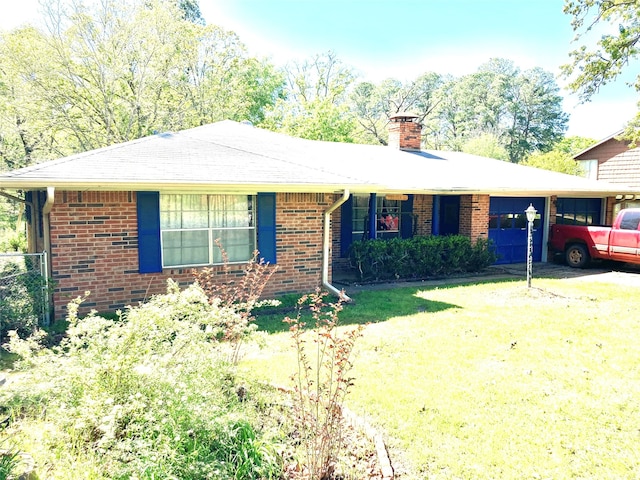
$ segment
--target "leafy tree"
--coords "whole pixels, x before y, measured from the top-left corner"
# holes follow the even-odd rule
[[[463,144],[462,149],[463,152],[485,157],[508,161],[508,152],[495,135],[488,133],[486,133],[470,139]]]
[[[47,101],[42,99],[38,85],[51,77],[55,67],[52,61],[53,53],[47,44],[45,36],[34,28],[27,27],[0,35],[0,114],[0,170],[18,168],[49,156],[70,153],[70,149],[65,145],[66,139],[55,119],[55,115]]]
[[[583,137],[573,136],[564,139],[557,143],[551,151],[543,153],[539,152],[532,154],[525,159],[521,164],[572,175],[582,176],[583,172],[581,166],[573,158],[576,154],[595,143],[595,140]]]
[[[387,79],[377,86],[369,82],[363,82],[357,85],[351,97],[352,105],[367,143],[379,143],[386,146],[388,141],[387,126],[391,115],[401,112],[410,112],[418,116],[417,121],[424,124],[439,102],[437,92],[442,83],[442,76],[431,72],[422,75],[413,81],[403,83],[395,79]]]
[[[568,174],[580,176],[582,174],[582,170],[576,161],[569,155],[557,150],[553,150],[545,153],[535,153],[526,158],[521,164],[524,165]]]
[[[572,157],[576,155],[591,146],[598,142],[597,140],[590,138],[578,136],[572,136],[570,137],[566,137],[561,140],[556,144],[554,146],[554,150],[562,152],[568,154]]]
[[[177,5],[179,9],[183,12],[183,18],[188,21],[199,24],[203,25],[205,24],[205,20],[202,16],[198,0],[177,0]]]
[[[588,48],[585,44],[569,53],[572,62],[562,67],[564,77],[572,79],[569,88],[578,94],[583,102],[589,101],[601,87],[615,80],[629,64],[637,66],[633,61],[638,59],[640,52],[640,2],[636,0],[567,0],[564,7],[564,12],[572,16],[572,26],[577,35],[575,40],[583,40],[585,35],[602,26],[607,32],[600,37],[595,47]],[[629,123],[623,135],[635,143],[640,142],[640,110]],[[640,92],[640,73],[634,84],[636,91]]]
[[[558,94],[559,89],[552,75],[539,68],[534,68],[518,76],[507,97],[506,109],[508,125],[504,133],[510,161],[519,162],[529,153],[536,151],[549,151],[554,144],[562,138],[567,127],[568,115],[561,109],[562,97]]]
[[[294,61],[284,67],[285,85],[282,96],[269,111],[261,125],[269,129],[308,139],[347,142],[355,142],[356,121],[346,102],[348,98],[349,90],[355,78],[352,68],[344,65],[332,51],[301,61]]]
[[[176,0],[105,0],[88,4],[62,0],[49,2],[46,21],[47,32],[29,28],[10,32],[0,38],[0,158],[6,168],[15,168],[37,161],[135,139],[160,131],[178,130],[224,119],[262,121],[266,106],[274,103],[281,93],[283,78],[267,61],[249,57],[244,46],[236,35],[221,28],[187,20]],[[185,8],[197,8],[197,1],[179,3]]]
[[[184,123],[188,125],[202,125],[223,119],[248,120],[254,123],[263,122],[266,105],[272,105],[281,96],[283,80],[282,75],[268,62],[247,56],[246,49],[236,34],[214,25],[205,26],[192,25],[184,27],[186,47],[184,53],[184,69],[176,86],[179,94],[183,101],[180,113]]]
[[[426,143],[435,147],[459,150],[471,139],[486,134],[494,135],[505,148],[510,162],[518,162],[531,152],[549,150],[563,136],[568,118],[561,108],[562,98],[558,95],[559,89],[551,74],[538,68],[522,72],[510,61],[502,59],[492,59],[475,73],[455,79],[450,79],[442,88],[440,94],[441,101],[437,110],[438,122],[432,130],[426,132]]]

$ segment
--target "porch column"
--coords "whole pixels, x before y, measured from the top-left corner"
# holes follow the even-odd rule
[[[480,238],[488,240],[488,231],[489,211],[490,199],[489,195],[483,195],[475,194],[473,195],[462,195],[460,199],[460,220],[459,231],[461,235],[468,236],[474,244]]]

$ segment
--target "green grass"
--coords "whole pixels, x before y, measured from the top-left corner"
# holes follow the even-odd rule
[[[348,406],[380,428],[386,438],[394,465],[404,479],[434,479],[475,478],[479,479],[566,478],[620,479],[640,477],[640,367],[637,342],[640,337],[640,296],[637,288],[586,281],[536,279],[536,288],[528,289],[522,281],[420,289],[403,288],[354,294],[356,305],[347,307],[340,317],[344,323],[371,322],[358,345],[354,371],[355,383]],[[296,366],[288,335],[283,332],[269,334],[266,349],[248,354],[242,364],[256,375],[285,385]],[[279,330],[275,321],[266,321],[264,317],[259,321],[272,332]]]

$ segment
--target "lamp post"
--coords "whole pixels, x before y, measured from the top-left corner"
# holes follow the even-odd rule
[[[532,268],[533,254],[533,239],[532,237],[533,225],[537,212],[531,203],[530,205],[525,211],[526,216],[528,224],[527,229],[527,288],[531,287]]]

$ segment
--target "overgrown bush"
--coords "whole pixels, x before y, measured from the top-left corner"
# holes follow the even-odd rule
[[[10,261],[0,265],[0,338],[4,338],[9,330],[17,330],[24,336],[30,334],[38,323],[44,312],[45,302],[45,278],[35,271],[28,271],[23,265]]]
[[[304,463],[300,471],[300,478],[307,480],[328,480],[334,478],[334,470],[338,456],[342,447],[344,421],[342,408],[346,397],[353,383],[353,379],[350,375],[352,364],[351,355],[357,339],[361,336],[364,326],[360,325],[342,333],[338,333],[339,313],[342,309],[342,298],[336,303],[326,304],[324,300],[326,294],[317,291],[313,294],[301,297],[298,303],[298,311],[296,317],[283,320],[290,325],[290,330],[297,355],[297,372],[293,375],[294,385],[294,421],[299,433],[304,451]],[[305,331],[306,323],[301,320],[301,311],[303,307],[310,307],[314,323],[312,330]]]
[[[387,240],[380,239],[357,241],[351,245],[349,253],[350,264],[356,271],[360,280],[368,281],[379,280],[421,278],[450,275],[458,273],[479,271],[494,263],[497,258],[493,249],[488,241],[479,238],[474,244],[468,237],[459,235],[444,236],[413,237],[409,239],[396,238]]]
[[[227,254],[220,243],[216,241],[223,259],[222,276],[217,269],[209,268],[204,268],[194,272],[195,279],[209,299],[210,303],[225,309],[232,309],[237,315],[226,318],[225,323],[221,325],[221,338],[231,345],[230,361],[235,364],[239,360],[240,348],[244,340],[254,332],[257,328],[253,322],[252,312],[255,308],[278,305],[279,301],[271,300],[261,300],[262,293],[266,285],[277,269],[277,266],[272,266],[258,258],[259,251],[254,251],[252,257],[247,263],[240,275],[232,271],[229,263]]]
[[[20,355],[25,369],[19,381],[2,388],[0,402],[15,421],[15,428],[30,424],[40,431],[36,451],[30,451],[48,478],[181,479],[260,479],[279,478],[282,471],[281,459],[273,446],[280,442],[279,428],[262,428],[256,420],[258,388],[243,386],[242,396],[238,393],[240,385],[233,367],[219,347],[218,341],[226,323],[237,321],[238,312],[211,302],[200,286],[195,284],[182,291],[171,281],[166,294],[155,296],[147,304],[125,310],[117,319],[102,318],[94,313],[82,319],[76,317],[81,298],[69,305],[67,336],[58,347],[44,348],[38,338],[22,340],[13,332],[9,349]],[[28,445],[20,445],[21,450],[28,450]]]

